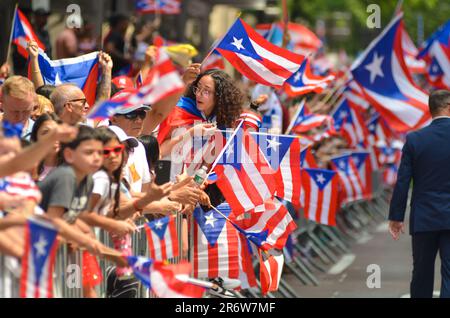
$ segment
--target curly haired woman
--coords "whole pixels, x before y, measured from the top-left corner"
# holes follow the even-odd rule
[[[236,121],[241,113],[244,100],[244,95],[236,85],[230,76],[221,70],[209,70],[199,74],[195,80],[188,86],[185,96],[182,97],[175,108],[165,121],[161,124],[158,136],[158,140],[161,146],[161,154],[163,157],[169,154],[172,149],[175,145],[183,140],[183,136],[189,136],[187,132],[192,136],[194,133],[194,126],[203,130],[214,128],[214,124],[221,129],[231,128],[235,127]],[[186,128],[188,131],[176,137],[171,136],[176,128]]]

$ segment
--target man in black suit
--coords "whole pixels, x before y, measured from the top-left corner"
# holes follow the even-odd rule
[[[412,237],[413,270],[411,285],[411,298],[431,298],[433,293],[435,260],[438,250],[440,254],[442,282],[440,297],[450,298],[450,91],[442,90],[432,92],[429,98],[429,108],[432,118],[431,125],[407,135],[405,144],[402,151],[402,157],[398,173],[397,181],[391,201],[389,215],[389,229],[394,240],[398,240],[400,233],[405,232],[403,223],[411,180],[413,185],[411,202],[410,225],[410,233]]]

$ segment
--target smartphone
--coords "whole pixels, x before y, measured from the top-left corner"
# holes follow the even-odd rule
[[[171,169],[171,161],[167,160],[160,160],[156,163],[155,172],[155,182],[157,185],[161,185],[170,181]]]

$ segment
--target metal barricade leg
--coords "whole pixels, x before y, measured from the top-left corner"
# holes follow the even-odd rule
[[[321,272],[326,272],[326,269],[314,258],[313,257],[305,248],[298,245],[295,245],[294,247],[305,260],[313,267]]]
[[[338,261],[337,257],[316,235],[313,230],[308,230],[308,234],[311,239],[323,253],[325,255],[334,263],[335,263]]]

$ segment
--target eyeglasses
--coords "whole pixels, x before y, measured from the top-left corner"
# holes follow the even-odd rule
[[[214,92],[209,90],[198,87],[193,87],[193,92],[195,95],[200,94],[207,98],[214,94]]]
[[[144,120],[146,116],[146,111],[142,110],[138,111],[134,111],[130,113],[122,115],[126,118],[126,119],[134,121],[135,120],[139,117],[142,120]]]
[[[76,102],[82,102],[82,106],[86,105],[87,101],[87,99],[85,98],[81,98],[79,99],[75,99],[67,101],[68,102],[73,102],[71,103]]]
[[[125,147],[126,146],[122,145],[123,144],[113,147],[104,147],[103,150],[104,157],[109,157],[113,151],[114,152],[116,156],[117,155],[121,154],[124,151]]]

